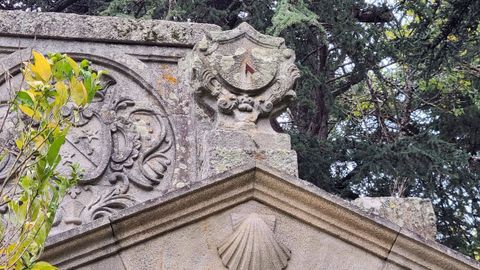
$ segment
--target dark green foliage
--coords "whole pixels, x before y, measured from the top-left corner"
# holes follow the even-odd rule
[[[359,196],[415,196],[432,199],[438,219],[439,241],[470,256],[479,258],[480,196],[480,68],[480,0],[388,1],[392,6],[368,4],[360,0],[317,1],[301,0],[195,0],[191,1],[157,0],[73,0],[44,1],[22,1],[22,8],[63,11],[90,14],[112,15],[211,23],[218,24],[224,29],[230,29],[246,20],[259,31],[284,37],[288,46],[296,51],[297,63],[303,74],[296,87],[298,99],[290,108],[291,123],[283,127],[292,135],[292,141],[299,158],[300,176],[326,190],[351,200]],[[13,8],[10,1],[0,1],[0,7]],[[59,6],[71,2],[69,6]]]

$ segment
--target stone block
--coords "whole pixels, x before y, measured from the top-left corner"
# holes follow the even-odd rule
[[[383,197],[363,197],[353,201],[353,203],[368,212],[382,217],[405,228],[417,233],[426,238],[435,239],[436,233],[436,218],[433,207],[430,201],[431,200],[411,197],[407,198]]]
[[[298,176],[297,157],[296,152],[292,150],[272,149],[260,150],[256,150],[237,148],[226,148],[220,147],[218,148],[212,148],[207,151],[203,165],[200,173],[201,179],[228,171],[234,168],[247,164],[253,160],[261,162],[271,167],[279,170],[291,175]]]
[[[202,165],[200,169],[200,179],[224,172],[236,167],[246,164],[252,161],[259,161],[272,167],[294,176],[298,176],[298,169],[297,156],[295,151],[291,150],[290,137],[288,134],[274,133],[235,131],[219,129],[205,132],[202,142],[203,152],[201,155]]]

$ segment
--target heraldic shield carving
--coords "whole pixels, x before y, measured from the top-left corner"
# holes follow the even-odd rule
[[[102,77],[102,90],[96,93],[91,104],[76,117],[80,118],[71,129],[61,150],[62,159],[58,168],[61,173],[69,175],[69,164],[79,164],[83,174],[77,185],[69,190],[58,210],[52,234],[60,232],[112,214],[146,200],[163,194],[170,187],[175,156],[175,143],[173,131],[168,116],[153,89],[136,78],[134,74],[115,63],[103,63],[101,58],[89,55],[88,60],[93,60],[98,69],[108,70],[109,74]],[[15,136],[15,116],[6,120],[6,127],[0,135],[0,142],[9,143]],[[9,86],[4,81],[0,80],[0,118],[8,109]],[[4,159],[0,165],[0,185],[11,167],[12,156]],[[17,73],[12,79],[12,84],[19,86],[21,82],[21,74]],[[64,117],[71,117],[73,113],[69,104],[62,112]]]
[[[246,129],[258,127],[259,120],[272,118],[278,115],[295,95],[293,90],[294,84],[299,75],[299,71],[295,64],[295,55],[293,50],[286,48],[284,39],[261,34],[247,23],[242,23],[235,29],[228,31],[207,33],[206,37],[194,47],[194,64],[192,78],[192,83],[197,97],[199,101],[217,113],[217,125],[222,128]]]

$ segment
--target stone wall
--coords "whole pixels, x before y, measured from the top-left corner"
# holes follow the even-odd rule
[[[30,59],[32,48],[43,53],[55,52],[66,53],[76,60],[86,59],[92,62],[94,68],[109,71],[102,81],[103,89],[96,94],[92,104],[81,115],[81,121],[71,131],[62,150],[61,171],[68,173],[68,164],[77,163],[86,171],[76,188],[70,190],[59,210],[52,234],[73,228],[183,187],[209,176],[223,172],[252,160],[262,160],[293,175],[297,174],[296,153],[291,150],[289,136],[274,132],[269,122],[285,108],[286,101],[294,95],[292,88],[298,73],[294,64],[295,54],[284,46],[283,39],[262,35],[245,23],[234,30],[222,32],[216,25],[134,20],[122,18],[92,17],[68,14],[12,12],[0,10],[0,73],[13,75],[13,79],[7,84],[2,74],[0,78],[0,114],[6,112],[9,91],[20,88],[22,63]],[[0,175],[9,168],[7,164],[0,168]],[[5,130],[1,137],[15,136]],[[63,114],[69,115],[68,108]]]
[[[190,67],[184,66],[185,56],[203,36],[205,31],[221,30],[215,25],[130,20],[118,18],[92,17],[62,14],[46,14],[0,11],[0,73],[8,72],[13,75],[12,83],[14,89],[19,88],[21,80],[20,67],[30,58],[32,48],[44,53],[54,52],[67,53],[76,60],[87,59],[93,63],[94,68],[108,70],[109,74],[103,80],[104,89],[97,93],[91,106],[81,115],[82,119],[78,126],[72,129],[62,150],[63,159],[59,169],[66,171],[69,163],[79,163],[86,172],[78,186],[70,191],[61,206],[53,230],[53,234],[81,225],[186,185],[197,179],[197,140],[194,115],[194,105],[191,88],[183,71]],[[2,74],[0,81],[0,114],[6,112],[9,88]],[[2,170],[9,170],[7,165]]]

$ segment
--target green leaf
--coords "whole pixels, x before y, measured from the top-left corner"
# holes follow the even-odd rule
[[[91,72],[87,71],[83,72],[83,74],[84,79],[83,82],[83,83],[87,91],[88,96],[87,101],[87,102],[91,102],[95,93],[95,88],[93,84],[95,79],[96,74],[94,73],[92,74]]]
[[[33,183],[31,178],[28,176],[24,176],[20,178],[19,184],[23,189],[24,190],[29,190],[31,187]]]
[[[23,90],[22,90],[17,93],[16,100],[21,104],[26,104],[30,106],[33,106],[34,104],[35,97],[30,93],[27,92]]]
[[[88,68],[90,64],[88,60],[85,59],[81,61],[80,66],[82,69],[86,69]]]
[[[63,132],[59,134],[58,135],[50,146],[50,147],[47,153],[47,158],[46,156],[47,161],[51,166],[55,166],[59,161],[59,152],[61,147],[65,141],[66,132]]]
[[[37,262],[33,265],[32,270],[54,270],[58,269],[57,267],[53,266],[47,262],[43,261],[38,261],[40,262]]]
[[[53,69],[53,73],[54,77],[58,80],[62,80],[66,78],[66,77],[70,77],[73,73],[72,67],[71,66],[66,59],[62,59],[54,64]]]

